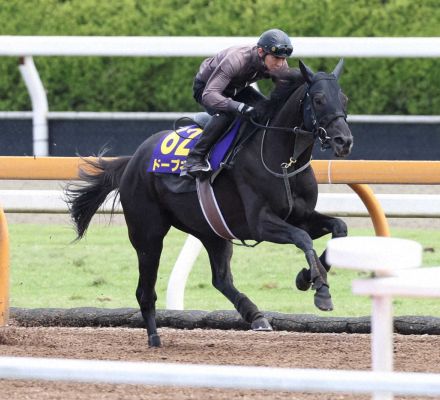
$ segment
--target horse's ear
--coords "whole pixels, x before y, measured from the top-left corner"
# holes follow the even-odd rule
[[[300,60],[299,61],[299,67],[302,74],[306,82],[310,83],[312,79],[314,74],[312,70]]]
[[[344,64],[344,60],[341,58],[338,63],[337,65],[332,73],[338,80],[342,72]]]

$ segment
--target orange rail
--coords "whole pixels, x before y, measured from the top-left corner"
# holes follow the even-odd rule
[[[373,191],[368,185],[364,184],[353,184],[348,184],[358,195],[363,202],[367,209],[372,220],[375,230],[376,236],[390,236],[390,232],[389,225],[381,205],[375,196]]]
[[[314,160],[312,164],[318,183],[341,183],[348,184],[357,193],[368,209],[377,235],[384,236],[389,236],[389,227],[383,211],[373,192],[366,184],[440,184],[440,162],[432,161],[374,161],[352,160]],[[0,157],[0,179],[17,179],[70,180],[78,178],[78,168],[83,162],[79,157]]]
[[[328,160],[316,160],[311,163],[319,183],[347,183],[356,192],[364,203],[368,210],[374,226],[376,234],[380,236],[389,236],[390,234],[387,220],[380,204],[369,187],[364,183],[406,183],[431,184],[440,183],[440,162],[410,161],[366,161]],[[78,178],[78,168],[85,163],[78,157],[0,157],[0,179],[29,179],[52,180],[73,180]]]
[[[440,161],[375,161],[353,160],[313,160],[312,164],[318,183],[361,184],[440,184]],[[48,180],[65,180],[78,179],[78,166],[84,163],[79,157],[12,157],[2,156],[0,160],[0,179],[10,179],[29,180],[33,179]]]
[[[85,163],[80,157],[24,157],[4,156],[0,158],[0,179],[21,180],[73,180],[78,178],[78,170],[79,166]]]
[[[440,161],[384,161],[350,160],[317,160],[312,162],[312,166],[315,172],[316,177],[319,183],[332,183],[357,184],[361,183],[370,184],[440,184]]]

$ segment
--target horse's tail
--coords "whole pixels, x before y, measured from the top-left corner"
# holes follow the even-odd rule
[[[69,206],[69,210],[77,232],[77,241],[84,236],[92,218],[99,208],[104,202],[108,194],[114,190],[115,199],[114,199],[111,212],[113,214],[121,178],[131,156],[126,157],[120,157],[110,160],[106,160],[100,157],[96,160],[84,159],[86,163],[86,168],[80,168],[79,173],[79,178],[86,183],[80,184],[69,184],[65,190],[65,200]]]

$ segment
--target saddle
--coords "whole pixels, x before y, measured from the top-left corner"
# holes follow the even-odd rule
[[[213,181],[223,169],[232,168],[234,159],[244,143],[251,134],[244,135],[240,118],[236,119],[212,149],[208,156],[213,172],[209,178],[192,180],[184,179],[179,176],[190,150],[196,143],[196,138],[202,133],[204,128],[209,121],[210,115],[206,113],[197,113],[193,119],[194,125],[186,126],[171,132],[163,136],[154,149],[147,171],[156,174],[169,191],[177,193],[197,192],[200,205],[206,220],[214,232],[219,236],[227,240],[237,239],[227,226],[217,202],[212,185]]]

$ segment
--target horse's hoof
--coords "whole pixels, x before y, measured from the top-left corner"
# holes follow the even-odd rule
[[[251,329],[255,331],[272,331],[273,329],[272,327],[266,318],[262,317],[255,320],[251,323]]]
[[[314,303],[316,307],[322,311],[332,311],[333,309],[333,304],[331,298],[331,297],[328,286],[324,285],[323,285],[318,289],[317,289],[314,295]]]
[[[151,334],[153,335],[149,335],[148,340],[148,346],[151,347],[161,347],[161,342],[160,338],[158,334]]]
[[[303,268],[297,275],[295,283],[298,290],[305,291],[306,291],[311,288],[310,274],[310,270]]]

